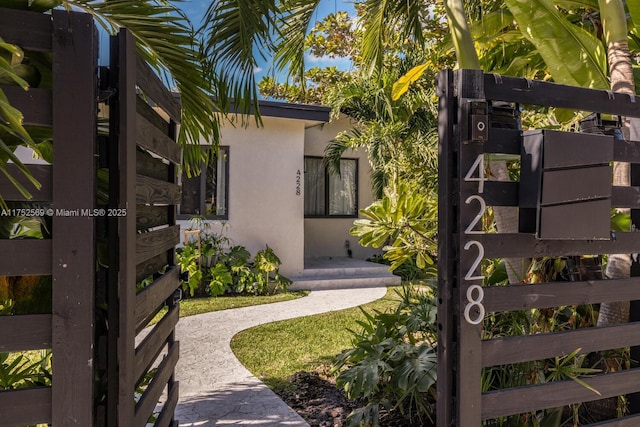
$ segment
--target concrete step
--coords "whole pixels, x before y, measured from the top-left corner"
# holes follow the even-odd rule
[[[344,266],[336,267],[306,268],[304,269],[303,274],[304,277],[310,277],[343,276],[362,276],[379,274],[384,275],[390,274],[388,270],[389,267],[386,265],[370,263],[365,263],[369,265],[342,267]]]
[[[306,270],[304,276],[290,277],[293,283],[289,288],[293,290],[319,290],[349,288],[360,288],[401,285],[401,278],[392,274],[385,270],[383,275],[379,273],[367,274],[357,274],[314,276],[306,276]]]

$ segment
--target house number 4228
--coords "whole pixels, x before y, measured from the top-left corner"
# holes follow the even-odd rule
[[[474,202],[477,202],[479,208],[478,212],[465,229],[464,235],[472,235],[485,234],[482,230],[475,229],[480,222],[486,210],[486,203],[481,195],[484,190],[484,183],[486,180],[484,172],[484,155],[480,153],[463,179],[468,182],[478,182],[478,194],[471,195],[465,200],[465,204],[470,205]],[[464,317],[467,322],[473,325],[480,324],[484,318],[485,314],[485,308],[482,303],[484,296],[484,292],[482,286],[478,284],[473,284],[467,288],[466,297],[467,303],[464,310]],[[469,269],[463,279],[472,282],[485,279],[483,275],[475,275],[475,272],[480,265],[485,253],[482,243],[476,240],[468,240],[463,247],[465,251],[471,251],[474,246],[477,251],[477,255]],[[475,318],[471,318],[472,310],[477,313]],[[473,176],[477,170],[478,178]]]
[[[296,182],[295,186],[296,190],[296,196],[300,196],[301,194],[301,172],[299,168],[296,173]]]

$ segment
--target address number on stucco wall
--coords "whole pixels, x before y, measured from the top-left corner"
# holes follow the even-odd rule
[[[299,168],[296,173],[296,196],[300,196],[301,194],[301,171]]]

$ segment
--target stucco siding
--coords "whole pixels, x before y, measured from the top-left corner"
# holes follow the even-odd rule
[[[258,128],[253,122],[246,128],[240,125],[233,127],[228,125],[223,128],[221,134],[221,145],[229,146],[229,209],[224,234],[232,240],[233,244],[243,245],[253,254],[269,245],[282,261],[281,272],[285,275],[299,274],[303,270],[304,258],[304,217],[302,193],[296,195],[296,172],[303,169],[304,123],[300,120],[263,117],[264,128]],[[188,222],[183,222],[183,227],[188,227]],[[215,223],[214,227],[220,228],[220,224]]]

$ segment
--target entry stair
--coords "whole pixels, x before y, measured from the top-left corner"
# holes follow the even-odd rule
[[[401,285],[401,278],[389,272],[387,265],[380,264],[344,257],[318,257],[316,258],[305,258],[305,267],[301,275],[288,277],[294,282],[289,289],[298,290],[319,290],[349,288],[358,288]]]

